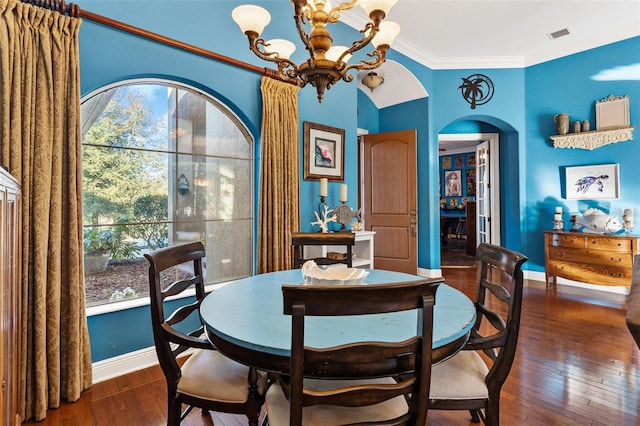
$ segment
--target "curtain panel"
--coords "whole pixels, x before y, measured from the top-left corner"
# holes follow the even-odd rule
[[[263,273],[293,268],[293,259],[290,241],[291,233],[299,229],[299,137],[298,114],[298,97],[299,87],[267,77],[262,77],[261,89],[263,100],[263,113],[261,146],[260,181],[258,224],[258,273]]]
[[[78,44],[78,33],[81,20],[14,0],[0,0],[0,161],[21,183],[23,194],[22,266],[21,359],[20,408],[24,419],[44,420],[48,408],[58,407],[61,400],[76,401],[92,381],[88,328],[85,313],[82,253],[82,224],[80,102]]]

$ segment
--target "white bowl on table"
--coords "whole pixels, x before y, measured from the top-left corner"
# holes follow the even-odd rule
[[[331,265],[324,267],[319,267],[315,261],[311,260],[304,263],[301,269],[305,284],[326,285],[353,285],[362,284],[369,272],[363,269],[357,268],[349,268],[344,264]]]

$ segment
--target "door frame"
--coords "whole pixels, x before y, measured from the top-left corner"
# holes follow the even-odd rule
[[[438,145],[442,143],[446,146],[447,141],[462,141],[469,142],[473,147],[474,153],[477,144],[484,141],[488,141],[491,154],[490,159],[490,175],[491,193],[492,197],[491,202],[491,234],[490,236],[492,244],[500,245],[501,225],[501,220],[500,209],[501,205],[500,198],[500,181],[499,152],[499,133],[469,133],[467,134],[438,134]]]

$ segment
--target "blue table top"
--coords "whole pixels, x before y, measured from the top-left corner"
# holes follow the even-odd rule
[[[200,315],[209,332],[224,340],[244,348],[269,354],[288,357],[290,353],[291,331],[291,317],[283,313],[281,285],[288,284],[304,283],[299,269],[257,275],[232,282],[206,296],[201,305]],[[415,335],[416,310],[396,313],[361,316],[325,317],[311,317],[306,320],[307,344],[319,347],[327,347],[357,341],[373,340],[380,341],[399,341]],[[461,292],[445,284],[440,284],[436,294],[436,303],[434,313],[433,348],[441,347],[467,334],[474,324],[476,316],[473,302]],[[371,270],[363,285],[370,284],[409,281],[423,278],[414,275],[382,270]]]

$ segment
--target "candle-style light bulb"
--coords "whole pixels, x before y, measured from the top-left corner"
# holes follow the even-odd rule
[[[322,197],[326,197],[327,195],[327,191],[328,179],[326,178],[321,178],[320,181],[320,191],[319,195]]]
[[[347,185],[345,184],[341,184],[340,189],[340,201],[342,202],[346,202],[347,200]]]

